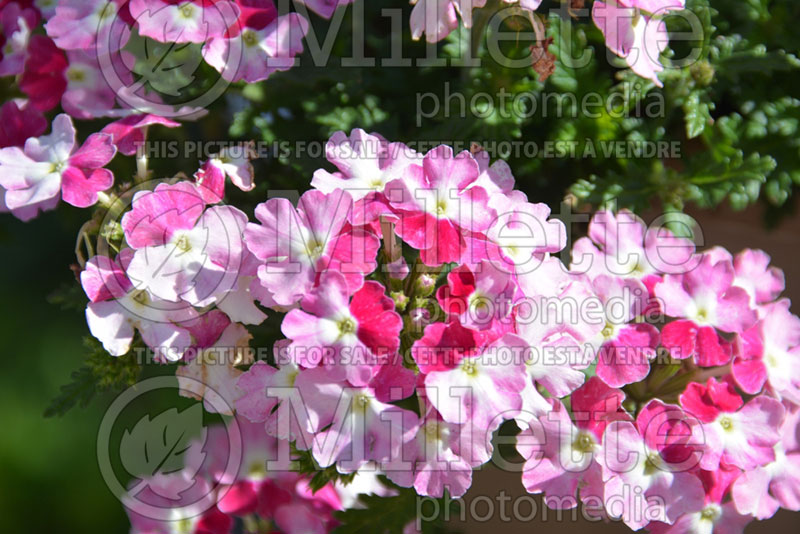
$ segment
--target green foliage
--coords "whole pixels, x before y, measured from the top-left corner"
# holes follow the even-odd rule
[[[444,521],[445,517],[457,517],[459,502],[447,497],[437,499],[417,496],[413,489],[399,487],[390,483],[385,477],[381,477],[383,482],[396,492],[395,496],[383,497],[372,494],[361,494],[358,498],[358,506],[336,513],[335,516],[342,524],[333,531],[337,534],[402,534],[404,527],[410,523],[418,520],[418,512],[422,511],[425,517],[436,517],[431,521],[420,521],[421,531],[426,534],[445,532]]]
[[[800,83],[800,60],[792,53],[800,48],[800,40],[790,21],[800,19],[800,5],[790,0],[756,1],[710,5],[708,0],[689,0],[688,5],[704,31],[695,41],[673,42],[663,61],[677,65],[662,72],[663,89],[633,74],[620,59],[607,53],[602,36],[587,14],[574,19],[555,2],[544,2],[536,20],[512,15],[500,22],[488,16],[502,4],[490,1],[484,10],[476,12],[473,31],[460,28],[436,46],[432,57],[426,43],[411,41],[407,29],[393,39],[401,41],[404,58],[410,58],[412,67],[381,66],[381,61],[392,56],[391,21],[380,12],[397,3],[378,0],[365,4],[367,35],[365,57],[375,58],[376,66],[341,66],[335,57],[323,68],[315,67],[307,51],[298,66],[242,91],[243,98],[229,99],[218,115],[235,117],[228,129],[232,136],[287,143],[324,142],[332,132],[360,127],[406,143],[448,143],[464,150],[477,141],[495,157],[507,159],[521,188],[531,199],[555,204],[566,196],[595,208],[611,201],[634,210],[659,206],[666,211],[683,210],[689,204],[711,208],[725,201],[738,210],[760,199],[777,206],[789,201],[800,176],[800,152],[797,139],[798,102],[789,92]],[[315,168],[328,166],[321,151],[309,152],[290,148],[276,151],[261,164],[272,188],[305,189]],[[556,57],[554,73],[543,83],[528,61],[534,24],[540,24],[552,42],[547,51]],[[334,56],[346,57],[352,49],[349,13],[333,43]],[[505,35],[497,47],[503,56],[491,53],[479,35]],[[674,33],[692,29],[684,19],[672,16],[666,22]],[[470,53],[481,61],[479,66],[462,66]],[[316,27],[321,40],[327,28],[322,23]],[[683,61],[694,49],[698,50],[694,61]],[[426,66],[435,56],[444,66]],[[562,149],[547,153],[549,142]],[[661,148],[647,152],[647,144]]]
[[[115,358],[109,355],[95,339],[87,336],[84,340],[87,352],[86,362],[82,367],[72,373],[70,382],[62,386],[59,395],[54,398],[44,413],[44,417],[62,416],[74,406],[86,407],[97,394],[121,391],[137,382],[141,369],[132,353]]]
[[[345,484],[349,484],[354,478],[355,474],[344,474],[337,471],[335,465],[324,468],[320,467],[309,450],[302,450],[298,449],[292,444],[293,471],[310,476],[309,487],[314,492],[318,491],[328,484],[338,482]]]

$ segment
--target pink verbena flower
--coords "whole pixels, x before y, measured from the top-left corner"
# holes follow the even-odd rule
[[[139,331],[145,344],[157,351],[163,351],[167,358],[174,360],[180,359],[186,349],[192,345],[192,335],[180,324],[196,319],[197,315],[193,308],[159,299],[144,290],[135,288],[127,276],[122,265],[104,256],[95,256],[88,261],[86,270],[81,273],[81,283],[90,301],[85,312],[90,331],[112,356],[125,355],[130,349],[135,330]],[[123,265],[128,263],[130,254],[120,254]]]
[[[69,116],[61,113],[53,120],[51,133],[45,136],[28,138],[23,149],[14,146],[0,149],[0,185],[6,190],[5,203],[14,215],[23,220],[28,220],[36,216],[38,212],[55,208],[60,196],[65,202],[78,207],[87,207],[97,202],[98,193],[111,187],[115,178],[109,169],[102,168],[114,157],[116,150],[109,135],[99,133],[90,135],[82,145],[76,149],[75,130]]]
[[[60,0],[56,6],[54,14],[45,25],[45,30],[59,48],[63,50],[79,50],[94,56],[100,53],[109,53],[118,51],[128,40],[130,33],[126,24],[118,15],[125,2],[121,0]]]
[[[658,400],[653,400],[644,407],[637,417],[635,424],[627,421],[612,422],[607,428],[603,440],[603,453],[602,457],[606,507],[610,517],[620,517],[632,530],[638,530],[652,520],[672,524],[681,514],[694,511],[705,495],[701,480],[688,471],[696,466],[698,461],[695,450],[692,445],[692,427],[682,410],[676,406],[666,405]]]
[[[313,187],[325,193],[329,193],[337,189],[346,189],[357,202],[374,193],[382,193],[389,182],[402,177],[407,167],[412,163],[420,163],[422,156],[401,143],[390,143],[376,134],[369,134],[361,129],[353,129],[349,136],[340,131],[334,133],[326,143],[326,158],[337,167],[338,172],[332,172],[322,169],[315,170],[311,183]]]
[[[731,489],[731,495],[738,512],[745,515],[751,515],[760,520],[771,518],[781,508],[800,512],[800,451],[794,435],[797,431],[800,410],[793,413],[788,413],[781,430],[782,442],[775,446],[776,458],[774,462],[742,473],[734,482]]]
[[[668,230],[662,227],[648,227],[641,218],[626,210],[620,210],[616,215],[609,211],[598,211],[593,215],[589,225],[588,236],[578,239],[573,246],[571,269],[576,272],[584,272],[593,278],[601,274],[641,279],[650,289],[665,273],[680,274],[695,268],[700,257],[694,257],[695,247],[694,243],[688,239],[675,236]]]
[[[456,425],[445,422],[435,409],[430,409],[421,425],[416,437],[405,444],[402,453],[396,461],[387,463],[382,466],[386,474],[394,483],[404,487],[413,487],[417,494],[435,497],[443,497],[445,489],[453,497],[461,497],[471,487],[473,465],[466,459],[459,455],[459,442],[467,436],[461,436],[461,429],[467,425]]]
[[[0,76],[14,76],[22,73],[26,54],[32,31],[39,23],[38,13],[34,9],[22,6],[14,1],[2,7],[0,11],[0,26],[3,30],[2,51],[0,51]]]
[[[246,26],[236,35],[221,35],[212,37],[203,48],[203,56],[206,62],[213,66],[229,82],[244,80],[251,83],[267,79],[274,72],[287,70],[295,65],[295,56],[301,53],[303,49],[302,40],[308,30],[308,20],[295,13],[277,17],[265,26],[256,28]]]
[[[512,334],[506,334],[495,340],[479,343],[469,329],[465,329],[456,321],[452,321],[442,329],[439,322],[427,327],[423,339],[414,343],[412,354],[424,374],[425,396],[448,423],[463,424],[470,419],[477,427],[485,428],[501,419],[509,419],[515,416],[522,406],[521,393],[526,383],[523,356],[524,341]]]
[[[250,159],[251,148],[247,146],[223,148],[220,153],[204,162],[194,176],[198,189],[207,203],[218,203],[223,199],[225,190],[225,181],[226,177],[230,178],[231,182],[242,191],[250,191],[255,187],[253,166]]]
[[[663,302],[665,314],[680,319],[666,325],[662,331],[662,345],[669,349],[675,359],[694,357],[699,366],[723,365],[731,360],[731,349],[717,333],[716,329],[731,333],[742,333],[756,322],[757,314],[749,305],[750,298],[745,290],[733,285],[734,271],[732,263],[726,260],[715,262],[711,255],[704,255],[696,268],[681,275],[665,275],[664,280],[655,286],[655,295]]]
[[[362,230],[350,227],[347,220],[353,208],[352,198],[347,192],[339,191],[327,195],[313,190],[301,195],[296,210],[287,199],[274,198],[256,206],[255,215],[261,224],[248,223],[244,233],[247,247],[263,263],[258,270],[258,277],[262,284],[274,297],[276,304],[290,306],[297,302],[316,285],[319,274],[328,269],[339,270],[347,280],[349,292],[353,292],[363,285],[363,276],[376,268],[376,255],[379,243],[375,236]]]
[[[140,35],[165,43],[203,43],[211,39],[224,36],[229,28],[238,19],[239,11],[235,3],[225,0],[189,0],[182,2],[167,0],[130,0],[129,4],[130,14],[136,21]]]
[[[413,39],[418,40],[424,32],[428,43],[434,43],[443,39],[458,27],[458,15],[463,19],[465,28],[470,28],[472,24],[472,8],[485,6],[486,0],[412,0],[413,8],[410,19],[410,23]]]
[[[741,349],[733,361],[732,373],[737,384],[747,394],[758,394],[766,384],[769,390],[777,397],[800,405],[800,319],[789,311],[790,303],[788,299],[784,299],[761,307],[761,320],[740,336]]]
[[[100,68],[97,58],[92,56],[81,50],[72,50],[67,53],[69,64],[64,73],[67,81],[67,86],[62,97],[62,106],[65,112],[76,118],[87,119],[108,116],[115,105],[117,96],[115,90],[109,85]]]
[[[486,231],[486,242],[473,244],[472,254],[476,254],[480,257],[470,257],[471,262],[486,257],[501,265],[518,276],[520,285],[524,291],[527,278],[541,278],[538,269],[543,262],[547,261],[546,254],[558,252],[566,246],[566,228],[561,220],[550,218],[551,210],[545,203],[529,203],[526,198],[508,194],[500,201],[496,193],[491,199],[497,210],[497,216]]]
[[[190,396],[203,401],[205,410],[212,413],[220,412],[229,415],[233,414],[234,403],[241,394],[236,386],[236,382],[243,372],[236,367],[252,363],[252,355],[247,349],[252,336],[245,327],[237,323],[231,323],[223,313],[216,310],[201,316],[201,320],[210,316],[216,321],[228,322],[227,325],[212,343],[197,347],[191,360],[176,370],[176,376],[181,389],[181,396]],[[195,321],[202,330],[208,329],[208,321]],[[220,409],[219,397],[228,404],[228,410]],[[197,340],[199,334],[194,333],[190,323],[187,327]],[[209,390],[214,391],[209,395]]]
[[[698,419],[700,424],[696,426],[697,441],[702,445],[703,454],[700,463],[701,468],[708,470],[717,469],[721,462],[744,469],[749,469],[766,464],[775,460],[774,447],[780,439],[779,429],[784,419],[785,410],[782,404],[777,400],[761,395],[745,403],[730,384],[710,378],[706,384],[690,383],[680,397],[680,403],[684,410]]]
[[[324,534],[331,531],[337,523],[333,516],[333,512],[342,509],[341,500],[334,486],[330,484],[315,492],[310,489],[308,481],[296,473],[282,472],[273,478],[265,480],[259,485],[258,506],[257,510],[258,516],[274,523],[276,527],[286,534]]]
[[[684,0],[610,0],[606,2],[600,1],[593,3],[592,16],[594,22],[604,35],[607,47],[615,54],[623,58],[630,68],[637,74],[652,81],[658,87],[664,86],[657,76],[663,69],[659,59],[668,42],[668,34],[666,25],[660,17],[673,10],[684,9]]]
[[[750,306],[761,312],[760,305],[767,304],[776,300],[785,288],[785,278],[782,270],[770,265],[770,256],[762,250],[745,249],[733,257],[731,253],[722,247],[714,247],[705,253],[711,255],[718,261],[726,260],[733,262],[735,277],[732,285],[745,289],[750,297]]]
[[[237,386],[243,393],[236,401],[236,412],[254,422],[263,422],[269,434],[283,440],[296,441],[304,450],[311,446],[311,434],[318,431],[331,421],[336,404],[336,397],[330,396],[327,412],[322,402],[314,411],[309,412],[297,408],[303,406],[303,399],[300,392],[306,388],[302,385],[307,381],[316,381],[316,376],[328,372],[322,367],[302,371],[293,361],[282,362],[278,369],[262,361],[258,361],[238,379]]]
[[[714,471],[700,471],[699,475],[702,480],[705,491],[705,498],[697,502],[694,511],[682,515],[671,525],[660,522],[654,522],[647,526],[648,530],[653,534],[706,534],[710,533],[719,534],[743,534],[745,526],[752,520],[752,516],[742,515],[737,511],[733,502],[724,500],[729,491],[730,485],[739,474],[737,469],[722,468]]]
[[[655,356],[659,341],[659,330],[650,324],[633,322],[637,317],[643,314],[648,300],[648,290],[641,281],[632,278],[624,279],[601,275],[594,279],[593,287],[602,302],[606,323],[597,340],[599,348],[596,371],[598,376],[611,387],[620,387],[643,380],[650,372],[650,362]]]
[[[464,264],[450,271],[447,277],[447,284],[440,287],[436,294],[439,304],[449,317],[458,318],[459,322],[465,326],[483,331],[493,326],[494,321],[503,320],[509,317],[516,288],[509,273],[487,261],[471,266]]]
[[[354,385],[365,385],[372,379],[373,369],[383,359],[398,351],[402,319],[394,310],[394,301],[385,295],[385,288],[376,281],[367,281],[351,298],[345,277],[336,271],[327,271],[320,276],[320,285],[304,297],[301,302],[302,309],[293,309],[286,316],[281,326],[283,334],[293,342],[290,348],[297,354],[297,363],[304,367],[315,367],[320,364],[337,370]],[[329,349],[333,353],[322,362],[316,360],[313,353],[305,351],[310,348]]]
[[[312,418],[318,420],[321,428],[329,427],[313,436],[312,453],[316,461],[324,468],[335,464],[340,472],[354,472],[370,461],[381,463],[398,458],[403,445],[417,434],[419,419],[415,413],[381,401],[372,386],[355,387],[347,382],[337,379],[335,375],[323,369],[318,368],[302,371],[314,378],[297,384],[304,405]]]
[[[138,149],[143,147],[146,137],[146,132],[149,126],[157,124],[171,128],[179,127],[180,123],[171,120],[157,115],[149,114],[134,114],[107,124],[100,132],[112,135],[112,141],[120,153],[129,156],[136,154]]]
[[[183,300],[196,306],[206,306],[218,301],[235,287],[242,268],[246,250],[242,241],[242,235],[247,219],[244,213],[230,206],[215,206],[204,211],[205,203],[196,187],[192,183],[180,182],[174,185],[161,184],[153,191],[139,191],[133,197],[133,209],[124,215],[121,222],[128,243],[136,252],[127,271],[130,277],[159,297],[174,302]]]
[[[567,509],[576,507],[580,499],[586,502],[589,498],[603,495],[603,485],[600,466],[596,460],[602,439],[602,427],[581,427],[581,422],[573,423],[565,406],[558,399],[547,399],[552,409],[538,417],[529,420],[517,438],[517,449],[525,462],[522,475],[522,483],[528,493],[545,495],[544,501],[547,506],[554,509]],[[601,413],[607,410],[618,411],[610,405],[597,406]],[[589,414],[589,418],[583,417],[584,422],[602,419]]]
[[[397,234],[411,246],[421,251],[419,256],[426,265],[437,266],[447,262],[459,262],[466,249],[465,237],[472,233],[486,231],[495,216],[488,206],[488,195],[481,187],[470,187],[479,175],[479,168],[472,156],[466,151],[454,156],[451,147],[442,145],[431,150],[424,156],[422,165],[411,165],[406,169],[404,178],[391,181],[386,185],[385,192],[391,206],[398,216]]]

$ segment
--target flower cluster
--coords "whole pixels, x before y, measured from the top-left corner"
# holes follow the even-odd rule
[[[273,0],[188,0],[184,2],[161,0],[62,0],[56,2],[34,2],[19,0],[0,3],[0,25],[3,29],[0,57],[0,76],[15,76],[26,100],[19,102],[17,112],[8,109],[2,114],[20,113],[34,121],[27,126],[28,137],[42,134],[41,114],[59,106],[73,118],[86,119],[106,117],[117,118],[158,108],[162,94],[174,95],[187,84],[174,87],[163,79],[173,79],[176,72],[188,76],[187,68],[197,68],[203,60],[216,69],[225,80],[254,82],[266,79],[274,72],[291,68],[297,55],[303,51],[303,39],[310,27],[307,18],[297,13],[279,14]],[[309,0],[303,6],[328,19],[337,6],[350,0]],[[199,108],[182,110],[182,116],[205,112]]]
[[[473,469],[492,459],[494,432],[506,422],[517,426],[523,485],[553,508],[572,508],[581,502],[600,516],[622,520],[634,530],[739,532],[750,519],[770,517],[780,507],[799,509],[800,449],[798,445],[800,322],[780,296],[785,280],[762,251],[746,250],[735,257],[720,247],[697,252],[694,243],[659,226],[649,226],[630,212],[597,211],[588,226],[588,235],[575,241],[568,266],[555,255],[566,247],[567,229],[544,204],[533,203],[515,188],[510,168],[479,150],[456,154],[445,145],[423,154],[361,130],[333,135],[326,154],[335,171],[320,169],[296,204],[274,197],[256,207],[254,223],[235,207],[219,205],[226,177],[247,189],[253,182],[248,159],[225,158],[202,167],[193,180],[170,181],[132,194],[131,209],[122,215],[120,250],[116,257],[93,256],[80,277],[91,302],[86,310],[90,329],[112,355],[127,353],[136,333],[164,361],[181,361],[177,375],[204,384],[189,391],[215,412],[206,394],[221,394],[237,415],[340,473],[376,471],[424,496],[463,495],[471,485]],[[259,325],[268,315],[279,318],[283,337],[266,360],[253,358],[247,325]],[[254,504],[258,492],[232,493]]]

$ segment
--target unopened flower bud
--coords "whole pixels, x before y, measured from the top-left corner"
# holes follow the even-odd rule
[[[428,274],[421,274],[415,281],[415,292],[417,296],[427,297],[433,294],[436,286],[436,277],[432,275]]]
[[[400,291],[395,291],[390,293],[390,297],[394,300],[395,306],[396,311],[401,312],[405,311],[407,307],[409,300],[407,295]]]

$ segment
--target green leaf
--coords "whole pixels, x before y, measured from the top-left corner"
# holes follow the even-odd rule
[[[444,517],[457,516],[457,511],[452,511],[460,504],[447,496],[440,499],[418,496],[413,489],[399,487],[392,484],[393,489],[398,493],[394,496],[384,497],[372,494],[359,494],[357,507],[334,513],[334,517],[342,523],[334,530],[334,534],[402,534],[404,527],[412,522],[418,521],[423,534],[444,532]],[[420,511],[427,517],[432,515],[436,518],[428,522],[417,518]]]
[[[44,413],[44,417],[62,416],[75,406],[87,407],[96,394],[123,390],[136,382],[141,373],[141,367],[134,356],[130,353],[118,357],[114,357],[107,353],[96,339],[92,337],[84,337],[84,344],[88,352],[87,358],[84,366],[71,373],[71,381],[61,387],[59,395],[53,399]]]
[[[710,110],[713,105],[705,100],[704,95],[701,91],[693,91],[686,100],[683,105],[686,125],[686,134],[689,139],[697,137],[703,133],[705,129],[712,121]]]
[[[324,468],[320,467],[309,450],[300,450],[292,443],[291,445],[292,449],[293,471],[310,476],[309,486],[313,493],[318,491],[330,483],[340,482],[346,485],[353,481],[355,474],[344,474],[337,471],[335,465]]]

